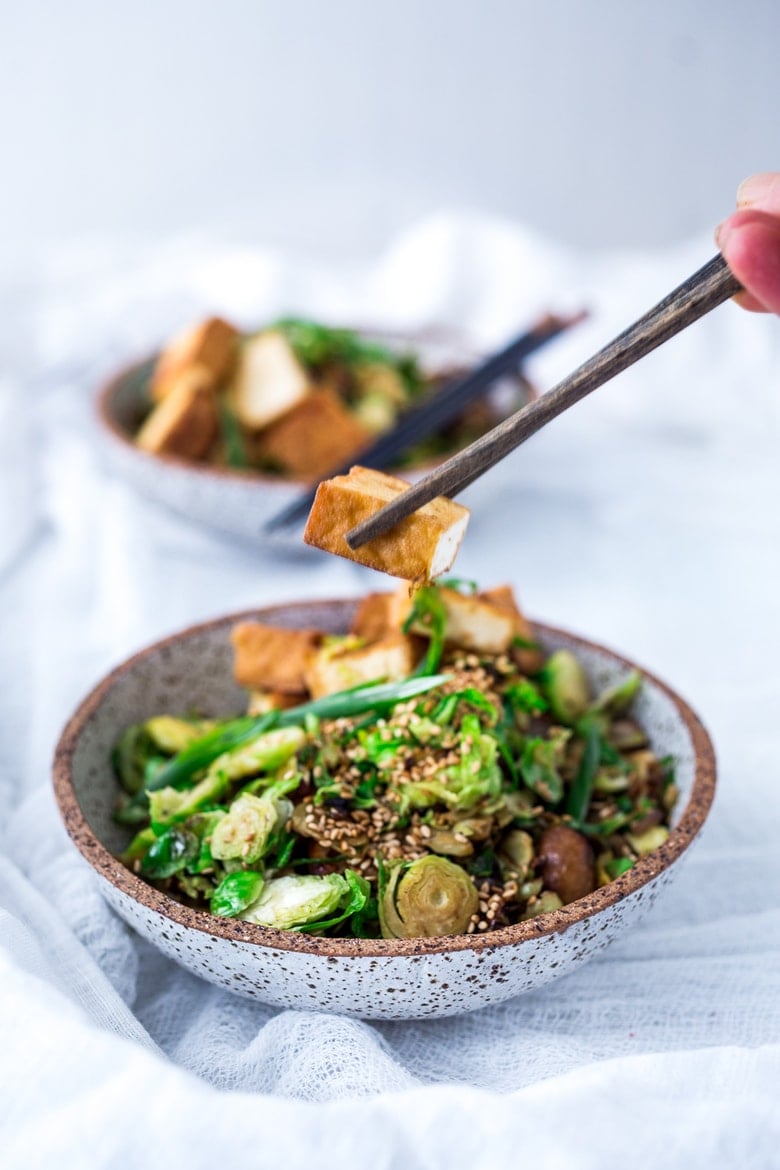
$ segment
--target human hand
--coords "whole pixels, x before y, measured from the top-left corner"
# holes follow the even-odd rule
[[[780,173],[762,173],[750,177],[741,184],[737,193],[737,210],[716,229],[716,241],[730,268],[745,290],[735,298],[743,307],[752,311],[780,313]]]

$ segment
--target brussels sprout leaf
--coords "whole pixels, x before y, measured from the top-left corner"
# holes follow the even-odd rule
[[[366,906],[369,899],[371,886],[368,881],[353,870],[348,869],[343,872],[349,888],[349,892],[346,904],[339,915],[327,920],[298,926],[294,928],[302,932],[310,932],[326,930],[340,924],[352,915],[362,911]]]
[[[183,869],[198,857],[200,850],[200,840],[194,833],[177,826],[167,830],[153,842],[140,864],[140,872],[143,876],[158,880],[167,878]]]
[[[233,872],[226,876],[215,889],[211,897],[210,908],[213,914],[226,917],[235,917],[254,903],[261,893],[265,881],[261,874],[252,870]]]

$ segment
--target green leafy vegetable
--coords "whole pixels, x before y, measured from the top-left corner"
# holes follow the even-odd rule
[[[439,667],[445,644],[446,624],[446,610],[437,586],[423,586],[415,592],[411,609],[403,625],[403,632],[408,634],[411,630],[429,637],[427,652],[414,673],[420,675],[434,675]]]
[[[345,905],[337,916],[321,921],[301,925],[295,928],[302,932],[322,931],[333,928],[352,916],[361,912],[366,908],[370,895],[370,886],[367,880],[352,870],[346,869],[344,875],[348,888]]]
[[[225,462],[230,467],[238,469],[246,469],[250,464],[247,453],[243,431],[235,412],[222,395],[219,401],[219,418],[223,443]]]
[[[195,834],[181,827],[172,827],[159,836],[150,847],[141,861],[140,872],[143,876],[156,879],[169,878],[186,867],[188,863],[196,859],[200,850],[200,842]]]
[[[567,742],[571,733],[563,729],[555,729],[549,733],[549,738],[531,737],[525,741],[519,765],[520,772],[526,785],[548,803],[557,804],[563,797],[563,781],[560,770],[564,757]]]
[[[250,870],[229,873],[215,889],[210,900],[210,909],[213,914],[225,917],[236,917],[253,905],[261,894],[264,884],[263,874]]]
[[[635,863],[632,858],[622,857],[609,860],[605,863],[604,868],[609,877],[613,879],[618,877],[632,868]]]
[[[585,750],[577,774],[569,792],[566,804],[566,810],[576,824],[580,823],[585,817],[590,801],[594,782],[601,758],[602,748],[602,737],[597,722],[593,719],[587,726],[585,734]]]
[[[527,679],[523,679],[509,685],[504,692],[505,698],[513,711],[529,714],[542,713],[549,709],[549,704],[535,684]]]
[[[602,883],[622,874],[665,839],[677,793],[673,759],[655,757],[643,728],[626,710],[638,691],[638,675],[629,675],[591,701],[587,676],[570,651],[556,650],[532,681],[524,672],[521,657],[461,647],[446,627],[447,595],[431,584],[416,593],[406,628],[429,639],[419,673],[399,682],[373,682],[265,714],[218,721],[159,714],[127,730],[118,742],[112,759],[123,791],[115,818],[135,831],[121,859],[136,872],[191,904],[210,906],[214,914],[271,927],[359,938],[430,936],[487,929],[523,920],[576,896],[573,881],[547,869],[568,865],[561,841],[576,839],[591,859],[597,848],[597,877]],[[332,643],[343,647],[355,635],[344,635]]]
[[[284,929],[290,929],[323,922],[341,910],[344,904],[352,898],[352,887],[345,875],[335,873],[322,876],[306,875],[290,875],[272,879],[266,883],[259,898],[241,917],[255,924]]]
[[[151,757],[157,757],[157,749],[144,724],[138,724],[129,727],[122,735],[114,749],[113,758],[114,767],[124,791],[132,795],[143,789],[147,763]]]
[[[445,676],[433,675],[425,678],[413,678],[395,683],[372,683],[326,696],[282,711],[275,710],[257,717],[245,716],[223,723],[196,741],[167,764],[155,777],[152,788],[184,787],[196,773],[211,764],[222,754],[228,752],[276,727],[287,728],[302,724],[310,716],[326,719],[344,718],[393,705],[441,685]]]

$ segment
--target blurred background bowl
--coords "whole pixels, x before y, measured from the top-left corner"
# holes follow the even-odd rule
[[[101,390],[96,401],[97,419],[114,468],[141,494],[160,503],[191,520],[257,544],[272,542],[276,545],[301,547],[300,528],[281,529],[271,537],[263,533],[265,523],[295,500],[312,482],[251,469],[240,469],[163,454],[151,454],[136,445],[135,436],[150,408],[148,385],[157,359],[154,355],[119,372]],[[366,340],[377,341],[395,351],[416,353],[423,373],[432,388],[464,374],[483,357],[469,341],[453,331],[430,329],[417,333],[403,334],[364,329],[357,332]],[[534,395],[530,384],[519,371],[516,376],[499,380],[484,399],[484,419],[480,434]],[[412,481],[437,462],[428,458],[421,463],[391,470]]]

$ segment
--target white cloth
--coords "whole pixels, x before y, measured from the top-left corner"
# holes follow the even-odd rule
[[[714,734],[721,768],[718,796],[707,832],[678,879],[644,923],[587,966],[533,994],[454,1020],[376,1024],[266,1008],[203,983],[136,938],[106,906],[58,821],[48,783],[51,752],[62,724],[87,688],[130,651],[193,621],[281,598],[356,595],[379,579],[336,558],[311,561],[241,546],[140,500],[111,472],[90,417],[98,380],[202,310],[217,309],[248,325],[285,310],[395,326],[459,326],[482,345],[499,344],[543,309],[588,306],[591,319],[532,361],[534,380],[548,387],[710,257],[707,240],[653,255],[571,255],[507,223],[441,214],[416,227],[365,269],[323,271],[264,251],[186,241],[140,254],[77,251],[46,266],[27,286],[29,341],[6,367],[18,421],[0,495],[0,1000],[0,1146],[3,1168],[122,1166],[425,1167],[760,1167],[780,1165],[777,1092],[780,1081],[780,920],[777,845],[780,829],[778,709],[780,530],[780,323],[724,306],[551,425],[468,491],[473,517],[456,569],[487,584],[512,580],[527,611],[621,649],[673,683],[697,708]]]

